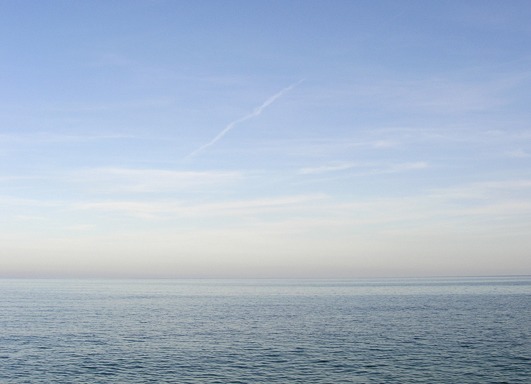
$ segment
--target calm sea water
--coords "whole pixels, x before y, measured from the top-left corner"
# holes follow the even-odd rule
[[[515,278],[431,279],[343,281],[283,280],[13,280],[0,280],[0,383],[531,383],[531,277]]]

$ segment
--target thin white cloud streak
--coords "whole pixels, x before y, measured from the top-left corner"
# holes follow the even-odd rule
[[[311,195],[300,195],[248,200],[232,201],[214,203],[194,204],[183,201],[129,201],[125,200],[115,201],[107,201],[75,204],[72,208],[76,210],[95,210],[111,212],[120,212],[127,215],[135,217],[148,219],[165,218],[179,216],[193,217],[197,216],[202,217],[207,216],[212,217],[221,215],[224,216],[244,216],[272,212],[281,213],[287,210],[301,208],[307,209],[307,205],[325,199],[327,195],[319,194],[313,194]]]
[[[455,220],[466,221],[476,217],[483,217],[486,225],[501,218],[516,217],[524,218],[531,213],[531,201],[527,192],[531,189],[531,179],[514,179],[512,180],[496,180],[428,191],[409,197],[365,198],[349,202],[339,202],[324,193],[282,196],[273,198],[263,198],[199,203],[186,199],[157,199],[153,200],[131,199],[68,202],[27,200],[6,196],[0,196],[0,206],[13,207],[51,208],[58,212],[95,211],[113,213],[144,219],[204,218],[227,217],[239,218],[265,214],[273,214],[275,218],[273,222],[298,219],[305,220],[314,220],[314,224],[323,220],[329,226],[332,221],[342,226],[359,225],[376,225],[407,222],[414,227],[424,224],[425,220],[451,224]],[[17,214],[36,215],[35,211],[18,211]]]
[[[299,171],[299,174],[307,175],[312,174],[318,174],[332,172],[347,170],[352,168],[356,166],[356,164],[352,163],[341,163],[339,164],[325,165],[323,166],[303,168]]]
[[[75,175],[69,176],[69,180],[82,183],[90,183],[92,190],[115,193],[120,192],[138,193],[155,192],[182,191],[209,185],[216,185],[229,183],[237,181],[242,178],[242,174],[238,172],[199,171],[180,171],[161,169],[147,169],[119,168],[109,167],[107,168],[98,168],[81,171],[77,171]]]
[[[367,176],[385,174],[391,174],[421,170],[429,168],[429,164],[424,161],[419,161],[417,162],[409,162],[392,164],[382,165],[378,165],[371,169],[354,174],[354,176]]]
[[[428,163],[421,161],[419,162],[414,162],[402,163],[391,166],[389,170],[385,171],[390,173],[406,171],[413,170],[425,169],[428,168]]]
[[[187,156],[186,155],[186,159],[191,158],[197,155],[209,147],[215,144],[225,136],[229,132],[233,129],[239,124],[250,119],[254,118],[258,116],[268,107],[285,94],[293,89],[300,84],[304,80],[299,80],[298,82],[294,83],[287,87],[281,90],[272,96],[268,98],[265,102],[256,108],[250,113],[238,119],[231,122],[209,142],[203,145],[192,152]]]
[[[528,152],[522,149],[518,149],[511,151],[506,154],[508,157],[515,158],[526,158],[531,157],[531,154]]]
[[[296,138],[287,138],[261,141],[259,146],[251,146],[239,148],[237,152],[246,154],[249,153],[262,153],[271,156],[284,156],[312,158],[322,158],[328,156],[351,155],[354,150],[372,150],[376,153],[402,146],[402,142],[395,140],[362,140],[364,136],[370,136],[368,132],[356,133],[357,138],[347,137],[343,137],[338,139],[328,138],[311,138],[301,135]],[[386,135],[385,131],[382,135]]]
[[[272,233],[304,235],[304,242],[320,239],[334,233],[339,236],[350,235],[384,236],[388,233],[414,233],[419,230],[438,229],[463,236],[474,235],[491,237],[493,233],[520,236],[527,234],[530,222],[531,201],[526,197],[492,195],[486,200],[480,198],[465,204],[456,204],[451,193],[447,196],[428,193],[409,197],[359,199],[358,201],[342,202],[325,195],[299,195],[283,197],[206,203],[201,204],[172,200],[135,201],[131,200],[101,201],[72,205],[72,210],[104,213],[104,217],[128,217],[142,221],[151,228],[155,221],[170,228],[175,225],[182,229],[196,231],[201,234],[212,229],[231,228],[238,233],[253,228]],[[143,228],[141,222],[135,221],[135,225]],[[218,225],[221,218],[224,225]]]
[[[461,200],[466,199],[481,200],[490,199],[497,197],[526,192],[529,189],[531,189],[531,179],[514,179],[512,180],[503,180],[479,182],[453,187],[437,189],[430,192],[430,196],[446,200]]]
[[[479,120],[480,116],[471,114],[479,111],[483,111],[491,113],[512,104],[521,102],[519,94],[527,87],[531,78],[529,71],[524,71],[513,73],[496,73],[491,70],[484,73],[471,76],[467,73],[450,75],[434,76],[417,76],[410,78],[396,78],[379,73],[378,76],[366,76],[358,78],[352,82],[345,82],[335,87],[317,89],[312,93],[308,93],[305,106],[324,108],[346,108],[373,110],[377,110],[381,114],[385,114],[387,110],[394,113],[399,112],[399,116],[392,115],[395,122],[402,118],[407,118],[410,122],[412,112],[416,118],[438,115],[455,120],[455,114],[468,115]],[[521,111],[515,113],[510,119],[519,118]],[[521,117],[526,118],[525,114]]]
[[[139,137],[130,135],[116,134],[64,134],[48,132],[44,132],[40,133],[18,134],[0,134],[0,142],[12,144],[38,144],[84,142],[108,140],[134,139]]]
[[[354,168],[361,169],[368,169],[368,170],[356,173],[355,176],[364,176],[377,174],[396,173],[425,169],[429,167],[429,163],[422,161],[417,162],[411,162],[391,164],[383,165],[371,163],[342,163],[326,165],[314,167],[301,168],[298,173],[302,175],[315,175],[349,170]]]
[[[395,147],[399,144],[397,142],[389,140],[378,140],[370,144],[374,148],[390,148]]]
[[[37,208],[42,207],[57,207],[62,205],[59,201],[47,200],[32,199],[26,198],[21,198],[13,196],[5,195],[0,195],[0,205],[8,208],[17,207],[33,207]]]

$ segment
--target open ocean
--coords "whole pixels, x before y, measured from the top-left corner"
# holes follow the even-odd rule
[[[507,278],[349,280],[36,280],[0,279],[0,383],[531,383],[531,277]]]

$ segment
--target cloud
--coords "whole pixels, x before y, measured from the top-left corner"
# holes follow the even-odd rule
[[[319,174],[323,173],[334,172],[350,169],[356,166],[356,164],[352,163],[338,163],[340,164],[323,165],[323,166],[303,168],[299,171],[299,174],[307,175],[308,174]]]
[[[225,172],[213,171],[179,171],[160,169],[148,169],[116,168],[111,167],[107,168],[96,168],[78,172],[70,178],[75,181],[90,183],[92,188],[106,192],[126,192],[135,193],[158,192],[179,191],[202,186],[222,184],[236,181],[242,178],[241,173],[230,171]]]
[[[455,115],[467,115],[472,118],[488,120],[483,116],[474,114],[478,111],[492,113],[515,103],[520,103],[521,93],[531,80],[530,74],[527,70],[510,73],[487,68],[473,76],[467,76],[469,70],[465,70],[453,74],[425,75],[420,74],[398,77],[380,72],[354,79],[350,82],[343,82],[333,87],[324,87],[309,95],[307,104],[313,103],[315,107],[337,109],[349,108],[357,112],[360,117],[376,111],[381,116],[388,114],[394,124],[404,121],[409,122],[436,115],[441,115],[441,121],[455,120]],[[514,120],[519,112],[510,117]]]
[[[472,199],[479,200],[491,199],[497,197],[519,193],[523,192],[527,194],[527,190],[531,188],[531,179],[513,179],[511,180],[504,180],[477,182],[459,186],[434,190],[429,194],[433,197],[454,200]]]
[[[527,158],[531,156],[531,154],[528,152],[522,149],[517,149],[507,153],[507,157],[508,156],[512,158]]]
[[[417,162],[409,162],[392,165],[385,171],[383,172],[390,173],[399,172],[424,169],[428,168],[428,163],[421,161]]]
[[[423,161],[417,162],[410,162],[391,164],[365,163],[339,163],[314,167],[303,168],[299,170],[299,174],[306,175],[322,174],[324,173],[337,172],[352,169],[354,168],[361,169],[360,172],[356,173],[356,176],[360,176],[390,173],[397,173],[424,169],[429,167],[428,163]]]
[[[126,139],[137,138],[131,135],[117,134],[67,134],[48,132],[34,132],[36,133],[16,134],[0,134],[0,141],[12,144],[49,144],[62,143],[83,142]]]
[[[0,205],[8,208],[19,207],[33,207],[38,208],[42,207],[46,208],[51,207],[56,207],[61,205],[60,202],[51,200],[43,200],[27,198],[21,198],[12,196],[4,195],[0,195]]]
[[[420,161],[416,162],[407,162],[384,164],[369,164],[368,167],[369,168],[367,171],[363,171],[356,175],[360,176],[371,175],[386,174],[390,174],[406,172],[425,169],[429,167],[428,163],[424,161]]]
[[[46,104],[41,107],[41,110],[45,112],[66,113],[81,113],[104,112],[109,112],[133,110],[149,110],[155,108],[163,108],[171,106],[174,101],[170,98],[165,98],[142,99],[116,102],[82,102],[76,102],[57,104]]]
[[[250,113],[238,119],[231,122],[220,132],[213,139],[207,143],[198,148],[189,154],[186,158],[190,158],[195,156],[209,147],[213,145],[223,138],[226,134],[236,127],[239,124],[243,122],[258,116],[269,106],[285,94],[300,84],[304,80],[301,80],[281,90],[272,96],[268,98],[265,102],[256,108]]]
[[[242,216],[281,211],[300,208],[309,203],[324,199],[326,196],[322,194],[305,195],[285,196],[273,198],[268,198],[197,204],[184,201],[169,200],[147,201],[130,201],[126,200],[91,202],[74,204],[73,208],[77,210],[94,210],[112,212],[119,212],[130,216],[147,219],[164,218],[179,216],[191,217],[236,216]]]
[[[102,53],[93,60],[87,63],[89,66],[100,67],[129,67],[137,65],[137,63],[125,56],[121,54],[117,53],[105,52],[107,53]]]
[[[372,145],[373,148],[390,148],[395,147],[399,144],[395,141],[387,140],[378,140],[372,143]]]

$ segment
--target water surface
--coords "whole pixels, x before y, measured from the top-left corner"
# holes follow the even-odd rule
[[[531,383],[531,277],[510,278],[350,280],[0,280],[0,383],[368,383]]]

